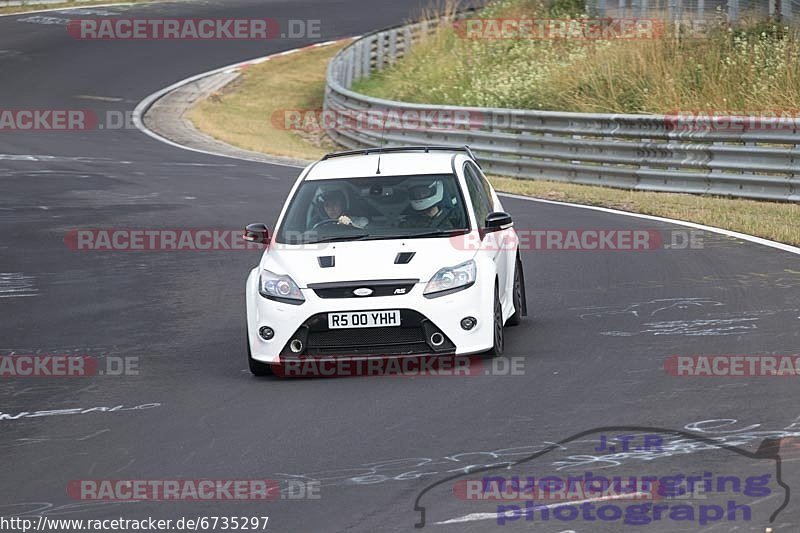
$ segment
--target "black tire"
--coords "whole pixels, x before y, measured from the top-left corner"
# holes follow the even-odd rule
[[[523,282],[521,261],[518,258],[515,263],[514,279],[512,289],[512,296],[515,312],[508,320],[506,324],[509,326],[516,326],[521,324],[525,309],[525,301]]]
[[[253,359],[252,356],[249,340],[250,338],[246,339],[247,347],[247,352],[249,367],[250,372],[255,376],[269,376],[273,374],[272,365],[258,361]]]
[[[503,355],[504,347],[504,339],[502,311],[497,285],[495,285],[494,294],[494,317],[493,322],[494,324],[493,347],[485,353],[490,357],[499,357]]]

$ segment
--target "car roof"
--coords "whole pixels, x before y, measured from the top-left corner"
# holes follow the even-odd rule
[[[306,180],[318,180],[369,177],[430,174],[453,174],[453,156],[467,159],[466,155],[455,150],[451,152],[446,151],[428,152],[403,152],[360,154],[344,155],[322,160],[312,165],[305,177]],[[376,173],[380,157],[380,174]]]

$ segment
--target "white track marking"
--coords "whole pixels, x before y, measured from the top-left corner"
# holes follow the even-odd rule
[[[93,100],[107,102],[120,102],[125,100],[123,98],[103,96],[87,95],[76,95],[75,97],[76,99]]]
[[[576,506],[585,503],[590,503],[622,499],[630,499],[637,496],[646,496],[650,494],[638,492],[637,493],[616,495],[562,502],[545,505],[539,505],[532,508],[532,511],[547,509],[553,509],[566,506]],[[501,514],[496,512],[494,513],[475,513],[435,523],[435,525],[444,525],[484,520],[497,519]]]
[[[74,10],[83,10],[107,7],[134,6],[143,6],[148,4],[146,3],[135,3],[127,2],[125,3],[97,4],[98,5],[87,5],[68,7],[59,7],[43,9],[32,11],[27,11],[12,13],[0,14],[0,18],[4,17],[19,16],[40,13]],[[164,3],[160,2],[152,1],[150,4]]]
[[[331,45],[344,40],[356,39],[360,36],[356,36],[332,41],[328,41],[252,59],[222,67],[187,78],[162,89],[148,96],[137,105],[133,112],[133,122],[136,128],[152,138],[174,147],[203,154],[249,161],[259,162],[263,161],[189,147],[170,140],[156,133],[145,126],[143,122],[144,115],[155,102],[167,94],[183,86],[207,77],[222,73],[230,73],[237,72],[244,68],[265,62],[274,58],[293,54],[304,50]],[[275,162],[271,162],[267,164],[295,168],[303,168],[297,165]]]
[[[800,255],[800,248],[786,244],[746,234],[720,228],[669,218],[622,211],[615,209],[549,200],[515,194],[498,192],[499,196],[507,197],[522,200],[585,209],[655,221],[679,225],[710,232],[724,235]]]

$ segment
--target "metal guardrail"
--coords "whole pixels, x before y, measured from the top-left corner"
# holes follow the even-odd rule
[[[656,115],[596,114],[411,104],[370,97],[350,90],[354,82],[392,64],[401,57],[424,35],[435,31],[437,23],[425,22],[375,32],[362,37],[339,52],[328,65],[324,112],[330,118],[327,134],[339,144],[349,148],[429,144],[461,146],[467,144],[475,151],[486,171],[521,178],[537,178],[630,189],[723,195],[771,200],[800,201],[800,130],[795,127],[764,128],[739,131],[685,127],[675,117]],[[421,113],[434,114],[440,118],[449,112],[454,118],[450,128],[423,128],[400,121],[385,127],[353,127],[353,116],[410,117]]]
[[[671,20],[690,20],[700,21],[722,17],[730,21],[740,20],[744,17],[778,17],[787,22],[794,22],[800,19],[800,0],[586,0],[586,10],[591,16],[620,18],[633,17],[645,18],[652,16],[666,15]]]

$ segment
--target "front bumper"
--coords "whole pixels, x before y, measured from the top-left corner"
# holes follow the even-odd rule
[[[490,349],[493,343],[493,318],[494,276],[488,283],[480,277],[470,288],[436,298],[424,298],[423,293],[426,283],[416,283],[407,294],[358,298],[321,298],[311,289],[301,289],[306,300],[302,305],[285,304],[264,298],[258,292],[259,268],[251,270],[246,285],[248,336],[253,359],[266,363],[277,364],[296,357],[313,356],[337,357],[392,356],[400,357],[428,354],[441,355],[448,354],[463,355],[477,353]],[[374,311],[400,309],[402,326],[367,328],[337,329],[329,330],[327,326],[327,313],[345,311]],[[476,317],[477,325],[470,330],[464,330],[459,323],[466,316]],[[257,334],[262,326],[268,326],[276,332],[271,340],[265,340]],[[444,339],[437,347],[431,340],[431,336],[438,331]],[[301,351],[292,351],[292,340],[302,341]]]

